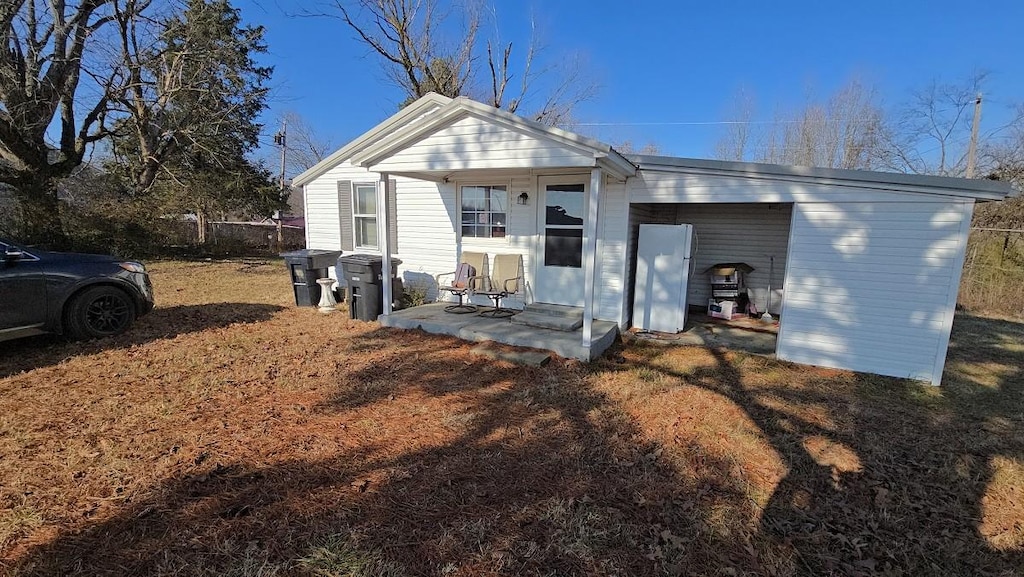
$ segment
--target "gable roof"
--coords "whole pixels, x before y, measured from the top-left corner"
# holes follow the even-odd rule
[[[294,178],[292,182],[293,186],[300,186],[308,183],[342,162],[346,160],[363,147],[387,131],[405,122],[411,121],[431,113],[452,102],[451,99],[432,92],[415,101],[311,167]]]
[[[594,166],[599,166],[616,176],[623,179],[636,173],[636,166],[607,144],[575,133],[535,122],[465,97],[452,99],[431,92],[343,147],[293,180],[294,185],[305,185],[343,161],[367,168],[395,153],[464,118],[475,117],[495,125],[522,133],[536,139],[549,141],[592,158]]]

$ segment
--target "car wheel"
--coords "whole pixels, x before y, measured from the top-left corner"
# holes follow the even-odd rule
[[[91,339],[116,335],[125,331],[135,320],[135,307],[128,294],[117,288],[109,286],[96,286],[85,290],[73,298],[67,309],[65,328],[69,336],[75,339]]]

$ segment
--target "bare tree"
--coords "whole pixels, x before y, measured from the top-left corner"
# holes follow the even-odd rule
[[[82,66],[87,44],[112,19],[111,0],[84,0],[78,3],[46,2],[39,0],[7,0],[0,7],[0,182],[11,185],[21,206],[27,241],[64,244],[65,236],[61,227],[56,183],[82,163],[88,147],[108,134],[104,126],[109,94],[105,89],[116,81],[116,72],[92,71]],[[79,90],[82,74],[91,75],[100,90],[90,98]],[[49,134],[56,134],[57,142],[50,141]]]
[[[885,168],[898,172],[952,176],[962,176],[966,167],[969,137],[972,119],[971,111],[985,80],[985,73],[979,73],[963,82],[945,84],[934,81],[922,89],[913,92],[909,101],[899,107],[891,124],[883,134],[884,144],[880,158]]]
[[[405,104],[432,91],[450,97],[469,96],[509,111],[521,113],[524,103],[528,109],[539,91],[543,93],[525,115],[550,126],[567,122],[577,104],[594,97],[597,85],[589,79],[579,58],[569,58],[555,64],[541,66],[537,60],[543,51],[535,30],[518,67],[513,54],[513,43],[493,38],[480,45],[478,36],[485,11],[482,3],[471,0],[458,7],[453,3],[442,4],[444,0],[335,0],[339,16],[384,63],[386,76],[406,94]],[[478,77],[475,64],[482,60],[486,62],[486,82]],[[538,91],[541,78],[557,79]],[[497,30],[497,16],[493,8],[489,12]]]
[[[811,100],[795,114],[776,113],[774,120],[761,124],[753,120],[754,106],[753,96],[744,90],[739,93],[723,137],[716,143],[715,154],[717,158],[732,160],[748,160],[772,163],[835,168],[871,168],[874,164],[883,118],[874,90],[853,79],[825,100],[818,102]]]
[[[649,141],[641,147],[637,149],[631,140],[625,140],[612,145],[615,150],[624,155],[639,155],[656,156],[662,153],[660,145],[652,141]]]
[[[317,133],[315,129],[299,114],[295,112],[286,112],[280,116],[280,121],[287,124],[286,155],[286,173],[293,176],[303,172],[321,161],[337,148],[331,140]]]
[[[803,111],[785,130],[785,155],[782,160],[798,165],[853,169],[858,168],[871,168],[882,119],[881,111],[875,104],[875,92],[856,81],[851,81],[821,104],[810,104]]]
[[[343,21],[358,34],[359,38],[386,61],[385,72],[391,81],[404,90],[409,97],[416,98],[432,91],[447,95],[459,95],[472,74],[472,60],[480,18],[475,4],[467,4],[458,41],[452,44],[441,42],[439,30],[452,15],[451,9],[441,12],[436,0],[356,0],[349,2],[338,0],[336,6]]]
[[[265,92],[261,83],[271,72],[254,64],[249,53],[262,51],[262,29],[240,27],[238,12],[225,0],[83,0],[73,3],[54,0],[15,0],[0,5],[0,181],[12,188],[20,204],[26,241],[56,245],[67,244],[62,226],[58,183],[81,165],[91,145],[109,138],[120,169],[130,173],[130,181],[138,190],[150,186],[172,155],[181,168],[200,157],[210,166],[239,168],[243,154],[255,146],[260,127],[254,121],[264,105]],[[190,156],[181,154],[187,146]]]
[[[717,159],[739,161],[748,160],[750,140],[753,129],[752,123],[755,110],[755,102],[752,94],[746,88],[742,88],[737,92],[731,105],[732,109],[726,121],[726,134],[715,144],[715,155]]]
[[[988,133],[979,146],[978,174],[982,177],[991,178],[1011,182],[1018,191],[1024,191],[1024,105],[1019,105],[1014,109],[1014,113],[1006,123],[994,133]]]

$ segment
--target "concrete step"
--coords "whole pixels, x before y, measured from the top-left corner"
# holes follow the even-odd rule
[[[557,316],[571,318],[577,318],[582,319],[583,311],[582,307],[576,307],[561,305],[535,302],[525,305],[524,312],[541,314],[549,316]]]
[[[577,318],[569,316],[552,315],[543,313],[533,312],[528,310],[514,316],[510,319],[513,324],[521,325],[571,332],[578,330],[582,325],[582,314]]]

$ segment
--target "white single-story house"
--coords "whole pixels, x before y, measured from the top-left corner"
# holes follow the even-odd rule
[[[641,223],[692,224],[698,239],[693,257],[696,276],[715,262],[746,262],[755,269],[746,279],[756,308],[781,316],[776,352],[779,359],[940,383],[948,345],[974,202],[1004,199],[1010,192],[1009,184],[990,181],[623,154],[604,143],[561,129],[549,127],[465,98],[452,99],[432,94],[422,97],[294,179],[304,194],[307,247],[397,256],[405,284],[414,284],[455,268],[463,251],[523,255],[526,291],[511,307],[544,302],[583,308],[583,326],[578,335],[582,359],[592,356],[594,322],[610,321],[623,331],[631,326],[638,232]],[[692,305],[707,304],[709,285],[696,277],[688,285],[687,301]],[[384,274],[385,293],[390,295],[390,274]],[[385,298],[385,316],[392,314],[390,298]]]

